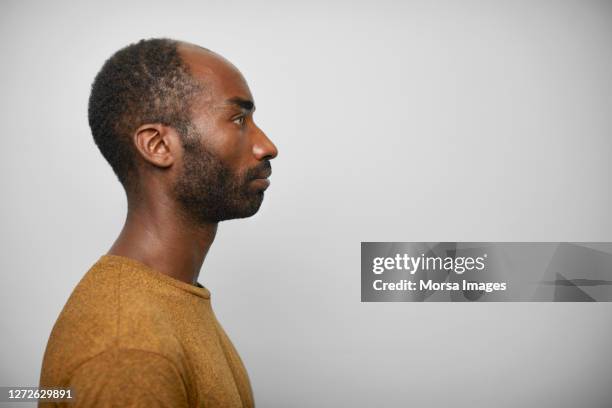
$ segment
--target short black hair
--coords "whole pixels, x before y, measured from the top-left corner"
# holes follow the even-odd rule
[[[138,185],[135,175],[135,148],[132,143],[130,135],[141,125],[147,123],[160,123],[173,127],[185,138],[191,125],[191,103],[196,95],[201,91],[201,85],[190,73],[187,65],[181,58],[178,51],[179,41],[165,38],[141,39],[121,49],[112,55],[104,64],[92,84],[88,108],[88,119],[94,141],[124,187],[128,192]]]

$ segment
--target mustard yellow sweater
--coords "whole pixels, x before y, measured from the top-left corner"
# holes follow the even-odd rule
[[[76,399],[71,403],[40,403],[39,407],[195,407],[253,407],[254,403],[248,375],[237,352],[216,318],[211,306],[209,291],[201,285],[195,286],[175,279],[159,272],[138,261],[125,257],[107,254],[102,256],[84,276],[74,290],[58,318],[51,333],[44,356],[39,386],[71,388]]]

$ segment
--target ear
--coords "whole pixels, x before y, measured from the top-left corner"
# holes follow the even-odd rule
[[[156,123],[154,124],[145,124],[139,127],[135,132],[133,136],[133,141],[138,152],[144,160],[158,167],[169,167],[173,164],[180,152],[180,144],[178,135],[174,129],[170,127]]]

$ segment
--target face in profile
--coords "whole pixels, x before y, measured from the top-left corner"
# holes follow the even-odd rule
[[[271,166],[268,160],[252,168],[239,171],[232,170],[223,160],[205,146],[202,135],[195,134],[196,139],[188,139],[183,143],[184,153],[182,167],[174,187],[174,193],[178,201],[194,221],[201,223],[219,222],[225,220],[249,217],[255,214],[259,209],[263,201],[266,182],[258,181],[266,178],[271,172]]]
[[[193,107],[192,122],[187,134],[182,135],[183,154],[173,187],[173,195],[191,221],[202,224],[252,216],[258,211],[261,205],[271,172],[270,160],[277,156],[276,147],[254,123],[253,114],[255,108],[250,90],[240,72],[223,58],[211,52],[187,47],[181,49],[184,60],[190,67],[192,74],[203,82],[205,91]]]

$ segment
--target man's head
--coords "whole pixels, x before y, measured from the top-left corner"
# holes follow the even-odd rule
[[[253,122],[254,103],[248,85],[238,70],[221,56],[201,47],[167,39],[151,39],[132,44],[116,52],[104,65],[93,83],[89,103],[89,123],[96,143],[126,190],[129,200],[159,199],[160,193],[179,204],[182,213],[190,222],[205,223],[252,216],[259,209],[271,170],[269,161],[277,155],[276,147]]]

